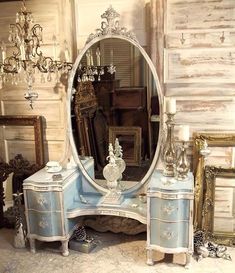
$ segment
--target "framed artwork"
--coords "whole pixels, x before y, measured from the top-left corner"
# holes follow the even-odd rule
[[[110,126],[112,127],[109,127],[109,143],[112,143],[114,146],[115,140],[117,137],[123,150],[123,158],[125,161],[127,166],[140,166],[141,164],[141,139],[142,129],[139,127],[113,126],[115,127]]]
[[[3,115],[1,116],[0,117],[0,126],[32,126],[34,130],[35,154],[35,163],[39,166],[43,166],[44,164],[44,158],[43,139],[42,120],[42,116],[19,115]],[[23,152],[22,150],[22,154],[24,154]]]
[[[23,158],[24,151],[20,152],[23,154],[18,154],[13,158],[9,160],[9,164],[0,160],[0,228],[8,226],[7,220],[4,216],[3,210],[5,195],[4,197],[4,192],[3,183],[8,177],[10,173],[13,173],[13,180],[12,184],[13,188],[13,192],[20,189],[22,184],[23,179],[29,176],[44,166],[44,156],[43,141],[42,120],[42,116],[18,115],[2,115],[0,118],[0,126],[29,126],[33,127],[34,131],[35,163],[37,164],[30,164],[29,161]]]
[[[206,188],[205,192],[202,215],[203,214],[202,224],[202,228],[206,233],[207,237],[208,237],[217,243],[227,245],[233,245],[235,242],[235,168],[224,168],[212,166],[205,166],[205,184]]]
[[[199,132],[193,135],[194,142],[193,149],[193,166],[195,182],[194,206],[194,229],[196,230],[202,228],[202,215],[203,201],[205,190],[205,183],[204,179],[205,163],[206,159],[208,163],[209,154],[209,150],[217,148],[222,150],[223,149],[227,151],[229,149],[234,151],[235,143],[235,134],[229,133],[202,132]],[[233,165],[231,161],[230,167]],[[234,159],[234,154],[233,157]],[[210,165],[212,164],[207,164]]]

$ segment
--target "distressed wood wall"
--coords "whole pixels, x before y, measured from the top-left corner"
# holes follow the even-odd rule
[[[35,102],[33,111],[29,106],[29,104],[24,98],[24,94],[27,90],[27,86],[24,82],[17,85],[7,84],[0,91],[0,115],[42,115],[44,118],[44,145],[45,161],[52,160],[60,160],[63,154],[65,144],[66,132],[65,118],[66,112],[65,101],[66,103],[66,86],[61,83],[56,84],[54,80],[42,84],[38,75],[34,86],[34,90],[39,93],[39,99]],[[39,23],[43,28],[43,43],[41,50],[45,56],[53,56],[53,42],[52,37],[56,34],[58,45],[58,59],[64,48],[64,41],[66,40],[72,54],[73,44],[74,46],[72,31],[72,19],[71,15],[72,4],[70,0],[52,0],[48,1],[44,0],[31,0],[26,2],[27,9],[33,13],[35,23]],[[34,141],[33,130],[28,127],[20,127],[8,126],[0,128],[0,154],[3,159],[8,160],[14,157],[18,153],[22,153],[29,161],[34,162]],[[8,50],[11,45],[8,41],[9,29],[9,23],[15,23],[15,13],[21,9],[21,1],[0,2],[0,39],[6,43]]]
[[[163,89],[165,96],[175,97],[177,101],[177,113],[175,117],[177,124],[186,124],[190,125],[190,133],[197,131],[226,131],[235,132],[235,101],[234,97],[235,93],[235,0],[152,0],[151,3],[155,9],[152,13],[152,18],[153,32],[159,33],[159,25],[163,25],[164,39],[164,44],[156,40],[157,49],[154,48],[154,41],[152,41],[152,55],[154,58],[154,52],[161,52],[164,57],[163,65],[161,65],[161,56],[157,61],[161,66],[158,70],[163,74],[162,83]],[[214,164],[220,164],[220,160],[234,163],[234,153],[228,153],[225,151],[220,153],[221,157],[214,157]],[[159,18],[163,18],[158,26],[155,25],[159,20]],[[191,149],[188,154],[192,155]],[[177,136],[177,125],[176,127],[176,138]]]

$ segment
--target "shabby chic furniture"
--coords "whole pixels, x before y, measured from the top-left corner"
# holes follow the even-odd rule
[[[155,250],[165,253],[186,253],[186,266],[188,266],[190,262],[190,256],[193,252],[193,218],[194,180],[191,172],[186,179],[180,181],[175,178],[169,177],[165,177],[161,171],[155,171],[152,176],[147,191],[147,264],[153,265],[154,261],[152,252]]]
[[[85,47],[81,51],[76,60],[70,75],[67,97],[68,125],[68,149],[63,170],[55,174],[48,174],[44,169],[24,181],[24,193],[27,201],[26,208],[27,212],[28,232],[32,251],[36,250],[34,244],[35,239],[46,241],[61,240],[63,255],[68,255],[68,241],[76,225],[82,221],[88,225],[87,217],[94,216],[97,221],[93,228],[100,230],[98,218],[104,216],[110,218],[105,223],[101,221],[103,229],[118,232],[125,230],[129,234],[136,234],[136,230],[144,230],[133,227],[141,223],[146,225],[149,217],[144,195],[146,191],[146,186],[154,173],[159,156],[162,139],[162,119],[163,97],[157,74],[153,64],[144,49],[140,45],[133,33],[120,26],[118,18],[120,15],[111,7],[101,16],[104,20],[96,33],[89,36]],[[148,127],[145,133],[144,138],[148,145],[141,140],[141,147],[149,147],[148,151],[139,161],[138,166],[127,166],[123,174],[123,179],[118,183],[122,186],[116,189],[116,194],[111,194],[112,190],[107,186],[107,181],[99,176],[95,154],[88,154],[89,149],[83,149],[83,145],[77,145],[77,139],[83,139],[91,141],[95,140],[97,131],[95,127],[104,128],[102,137],[98,135],[102,143],[108,142],[108,130],[114,126],[121,128],[122,123],[118,123],[125,115],[132,118],[125,120],[125,129],[131,131],[135,127],[140,127],[143,122],[147,123]],[[190,210],[185,209],[175,216],[175,220],[189,233]],[[118,80],[119,86],[108,83],[105,88],[104,100],[102,96],[102,84],[97,84],[98,80],[102,81],[103,72],[111,75],[109,80]],[[155,223],[148,233],[149,238],[155,243],[155,228],[157,233],[159,227]],[[81,123],[76,124],[75,119],[80,122],[81,116],[88,118],[87,126],[82,128]],[[164,198],[154,199],[150,197],[155,203],[156,209],[160,209]],[[179,182],[183,189],[188,189],[192,183],[192,178],[187,182]],[[74,169],[66,168],[68,160],[76,162]],[[190,248],[189,241],[182,242],[182,251]],[[127,94],[129,99],[128,109],[124,109],[124,98]],[[97,120],[101,121],[101,114],[108,123],[97,123]],[[117,219],[130,219],[117,225]],[[104,152],[104,160],[108,154],[108,146]],[[84,91],[81,87],[85,85],[90,87]],[[152,188],[158,179],[153,178]],[[153,136],[157,136],[158,142],[152,140]],[[174,196],[181,196],[181,192],[176,192]],[[96,61],[94,52],[99,53]],[[136,100],[130,101],[132,97],[133,93]],[[159,128],[158,132],[153,132],[154,128]],[[191,205],[185,200],[188,209]],[[133,77],[142,71],[139,77]],[[165,225],[172,226],[170,222]],[[99,120],[94,118],[99,115]],[[110,92],[106,89],[110,86]],[[155,115],[159,110],[159,116]],[[94,148],[97,143],[93,142]],[[144,88],[138,89],[141,85]],[[157,122],[160,126],[155,126]],[[96,146],[97,151],[100,146]],[[103,164],[108,162],[103,160]]]
[[[83,204],[83,198],[81,193],[83,178],[76,168],[67,169],[63,169],[59,172],[52,173],[48,173],[45,168],[43,168],[25,180],[23,185],[25,204],[25,212],[27,224],[27,234],[30,244],[31,251],[35,253],[35,240],[48,241],[62,241],[62,254],[67,257],[68,253],[68,242],[73,230],[78,223],[78,220],[74,217],[69,217],[69,210],[77,204],[78,207]],[[87,158],[83,163],[89,175],[93,176],[93,159]]]
[[[135,219],[146,224],[146,203],[141,202],[138,196],[127,196],[121,204],[116,206],[108,205],[102,205],[101,202],[103,195],[96,191],[92,187],[76,167],[71,169],[64,169],[58,173],[48,173],[45,168],[39,171],[24,181],[24,191],[28,236],[30,243],[30,248],[33,253],[36,251],[35,246],[35,240],[48,241],[61,241],[62,245],[62,253],[65,257],[69,254],[68,249],[68,245],[69,239],[77,225],[81,222],[82,216],[91,215],[107,215],[125,217]],[[90,177],[94,177],[94,167],[93,158],[90,157],[82,160],[83,165]]]

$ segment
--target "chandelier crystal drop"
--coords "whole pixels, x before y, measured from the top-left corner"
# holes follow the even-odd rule
[[[68,74],[72,67],[72,63],[68,61],[69,53],[66,41],[64,52],[64,61],[56,60],[57,54],[57,46],[56,37],[53,35],[54,50],[54,54],[53,58],[44,56],[40,48],[43,41],[42,28],[39,24],[34,24],[33,14],[27,10],[25,4],[25,0],[23,0],[21,11],[16,13],[16,19],[15,24],[10,24],[9,35],[8,41],[15,46],[11,56],[7,56],[7,50],[6,45],[3,41],[0,46],[1,53],[0,60],[0,89],[6,82],[16,85],[24,80],[28,84],[28,89],[24,96],[30,103],[31,109],[34,100],[38,98],[38,93],[33,91],[32,87],[35,81],[36,75],[38,73],[42,73],[40,77],[41,83],[49,82],[52,81],[52,72],[57,83],[60,82],[60,78],[62,74]]]

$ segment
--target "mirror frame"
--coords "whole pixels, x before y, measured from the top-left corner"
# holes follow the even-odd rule
[[[156,69],[153,63],[143,47],[139,43],[132,32],[126,30],[126,28],[119,28],[119,21],[115,18],[121,16],[110,7],[100,18],[105,18],[109,16],[109,11],[111,11],[113,17],[109,23],[101,22],[101,29],[97,29],[95,34],[91,34],[88,39],[83,49],[79,53],[71,71],[68,83],[67,101],[68,121],[68,128],[69,140],[72,151],[72,155],[82,174],[91,185],[100,192],[104,194],[109,192],[109,190],[97,184],[88,174],[81,162],[78,155],[72,131],[71,112],[71,104],[73,92],[73,88],[74,78],[76,74],[77,69],[81,60],[85,53],[91,46],[100,41],[111,38],[115,39],[121,39],[126,41],[137,47],[146,61],[152,73],[156,86],[159,103],[160,123],[158,137],[158,142],[152,162],[147,172],[140,182],[134,186],[126,190],[122,191],[122,194],[129,194],[140,189],[149,179],[151,175],[155,169],[160,153],[162,138],[163,114],[162,116],[163,102],[163,95],[161,89],[160,83],[157,74]]]
[[[214,218],[215,198],[216,178],[218,177],[227,178],[231,178],[235,179],[235,168],[226,168],[211,166],[207,165],[205,168],[205,183],[206,187],[205,196],[203,207],[203,214],[202,212],[203,219],[202,224],[202,228],[205,232],[207,237],[211,239],[217,243],[232,246],[235,242],[235,234],[234,232],[230,232],[214,231]]]

